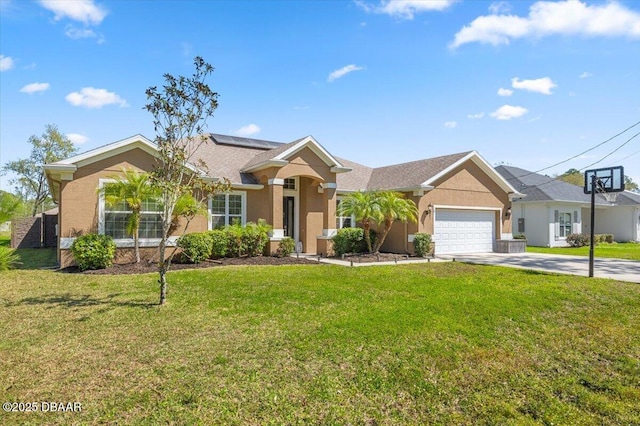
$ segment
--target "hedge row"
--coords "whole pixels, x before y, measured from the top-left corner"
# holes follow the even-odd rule
[[[580,247],[590,245],[590,234],[579,234],[569,234],[566,238],[566,242],[572,247]],[[594,242],[596,245],[600,243],[614,243],[614,234],[595,234],[594,238]]]
[[[263,255],[269,240],[269,231],[273,228],[261,219],[258,223],[250,222],[243,226],[236,224],[227,226],[223,228],[201,233],[193,233],[182,236],[178,239],[177,244],[182,250],[182,262],[199,263],[207,259],[214,259],[240,257],[254,257]],[[280,241],[279,246],[274,255],[278,257],[286,257],[295,251],[295,243],[292,238],[286,237]]]

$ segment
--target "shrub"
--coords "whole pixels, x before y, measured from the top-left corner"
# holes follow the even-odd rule
[[[566,242],[572,247],[582,247],[590,244],[590,236],[586,234],[569,234],[566,238]]]
[[[341,256],[343,254],[361,252],[363,243],[366,247],[366,242],[364,242],[364,233],[362,228],[343,228],[338,230],[336,234],[331,239],[333,243],[333,250],[337,256]]]
[[[7,247],[0,246],[0,271],[5,271],[10,269],[14,269],[20,262],[20,258],[18,254],[14,250]]]
[[[192,233],[181,236],[177,241],[177,246],[182,249],[182,260],[189,263],[199,263],[207,259],[211,256],[212,246],[212,241],[208,233]]]
[[[416,255],[422,257],[426,257],[430,253],[431,249],[431,245],[432,239],[430,234],[424,233],[416,233],[414,237],[414,241],[413,242]]]
[[[527,239],[525,234],[514,234],[513,237],[513,239],[520,239],[525,240]]]
[[[213,259],[217,259],[222,258],[226,256],[229,244],[226,230],[222,229],[218,229],[207,232],[211,240],[211,252],[210,257]]]
[[[286,257],[292,254],[295,250],[295,241],[290,237],[284,237],[280,242],[275,254],[276,257]]]
[[[604,243],[608,243],[610,244],[614,242],[614,235],[612,234],[595,234],[594,238],[595,244]]]
[[[103,269],[111,266],[116,250],[116,245],[111,237],[106,235],[90,234],[86,234],[76,238],[71,247],[71,251],[73,255],[74,259],[80,270],[95,269]]]
[[[246,224],[244,228],[242,228],[242,248],[248,256],[253,257],[262,255],[269,239],[268,232],[273,228],[263,219],[259,219],[258,223],[250,222]]]
[[[229,225],[224,228],[227,238],[227,257],[241,257],[245,251],[245,247],[243,245],[243,229],[241,225],[237,223],[232,224],[234,225]]]

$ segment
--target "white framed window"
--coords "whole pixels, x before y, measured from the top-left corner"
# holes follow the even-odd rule
[[[352,216],[339,216],[339,206],[341,202],[341,197],[338,197],[336,204],[336,229],[356,227],[355,216],[351,215]]]
[[[571,213],[567,212],[559,212],[559,238],[566,238],[571,232],[572,226]]]
[[[210,229],[217,229],[232,224],[237,221],[243,226],[246,222],[246,192],[242,191],[233,191],[228,193],[215,195],[209,198],[209,204],[210,220],[209,225]]]
[[[284,181],[283,185],[283,189],[290,190],[296,190],[296,178],[285,178]]]
[[[99,204],[99,209],[100,213],[99,222],[99,233],[110,236],[115,240],[126,240],[133,239],[133,236],[127,232],[127,225],[132,213],[131,209],[127,206],[126,202],[121,202],[114,205],[108,205],[105,201],[105,195],[109,195],[109,184],[115,182],[112,180],[100,179],[100,187],[105,189],[100,195]],[[156,200],[148,199],[143,201],[139,229],[139,236],[140,240],[147,240],[160,239],[162,236],[162,209],[160,204]]]

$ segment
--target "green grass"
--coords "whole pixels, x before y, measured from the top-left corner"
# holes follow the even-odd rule
[[[161,308],[152,304],[157,301],[156,275],[96,276],[37,270],[0,272],[0,400],[5,401],[37,401],[82,402],[81,413],[0,413],[0,424],[255,424],[640,424],[640,285],[460,263],[430,264],[358,268],[330,266],[230,267],[170,272],[169,303]]]
[[[35,249],[16,249],[16,252],[19,257],[19,262],[18,269],[32,269],[51,268],[57,266],[57,254],[55,248],[37,248]],[[0,247],[9,247],[11,238],[10,233],[6,232],[2,232],[0,235]]]
[[[640,261],[640,243],[619,243],[609,244],[603,243],[597,245],[594,249],[594,255],[595,257],[624,259]],[[527,246],[527,252],[566,255],[589,256],[589,246],[579,247],[556,247],[552,248],[546,247],[533,247]]]
[[[11,236],[10,232],[2,231],[4,232],[0,232],[0,246],[9,247],[10,245],[11,240]]]

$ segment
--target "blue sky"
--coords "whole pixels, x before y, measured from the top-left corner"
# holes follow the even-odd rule
[[[541,169],[589,149],[640,120],[640,2],[548,1],[276,1],[186,1],[0,0],[0,164],[30,155],[29,136],[43,133],[46,124],[55,124],[84,151],[140,133],[153,140],[152,116],[144,110],[146,87],[163,84],[162,74],[191,75],[194,56],[200,55],[217,69],[207,83],[220,94],[218,111],[208,122],[208,131],[286,142],[311,134],[333,154],[370,166],[380,166],[476,149],[490,164],[507,164],[531,170]],[[640,124],[614,140],[573,160],[545,171],[548,175],[585,167],[604,157],[640,131]],[[626,174],[640,183],[640,135],[594,167],[624,165]],[[2,176],[0,188],[10,191],[9,176]]]

